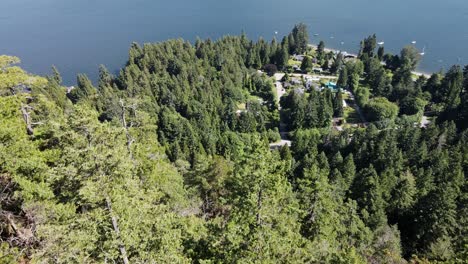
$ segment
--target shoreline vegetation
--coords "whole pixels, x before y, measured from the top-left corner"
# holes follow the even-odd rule
[[[1,264],[66,263],[212,263],[465,264],[468,256],[468,67],[454,66],[448,71],[425,78],[413,78],[421,54],[412,46],[403,47],[398,55],[386,54],[377,44],[375,35],[363,39],[358,59],[325,52],[324,43],[307,56],[309,38],[306,24],[298,24],[281,41],[249,40],[245,34],[191,42],[179,39],[141,45],[133,43],[129,49],[127,62],[117,75],[112,75],[103,64],[99,68],[99,80],[95,86],[85,74],[78,75],[76,88],[66,90],[58,68],[53,67],[51,75],[40,77],[23,71],[16,57],[0,56],[0,259]],[[294,55],[294,63],[301,60],[300,66],[289,63]],[[284,139],[271,149],[269,144]]]
[[[332,52],[336,54],[340,53],[340,52],[345,54],[352,55],[356,57],[358,57],[358,54],[351,53],[345,50],[336,49],[328,48],[324,48],[324,51],[327,52]],[[426,72],[422,71],[412,71],[412,73],[416,76],[425,76],[428,80],[433,73]],[[316,49],[318,48],[318,45],[313,44],[309,44],[309,47]]]

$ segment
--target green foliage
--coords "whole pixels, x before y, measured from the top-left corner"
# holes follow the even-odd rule
[[[308,32],[307,25],[303,23],[302,23],[295,25],[292,31],[289,36],[290,39],[289,44],[289,48],[290,54],[304,54],[307,50],[307,46],[309,42],[309,36]]]
[[[468,140],[466,128],[468,70],[454,67],[445,75],[437,74],[414,81],[411,72],[419,59],[413,48],[405,48],[399,56],[375,54],[375,35],[363,40],[360,59],[344,61],[342,57],[325,52],[322,42],[318,54],[323,62],[334,61],[330,71],[340,73],[338,85],[351,90],[371,122],[364,128],[352,128],[339,132],[329,127],[332,117],[342,115],[343,93],[339,92],[294,89],[281,99],[281,125],[272,79],[256,70],[275,65],[282,69],[286,66],[290,52],[306,52],[308,39],[306,27],[300,23],[282,43],[248,40],[245,35],[224,37],[216,41],[198,39],[194,45],[182,40],[172,40],[155,44],[131,45],[128,62],[117,76],[112,76],[104,66],[99,66],[99,79],[96,88],[86,76],[78,75],[76,88],[67,95],[57,68],[46,78],[34,76],[13,65],[20,62],[16,57],[0,56],[0,240],[0,262],[5,263],[301,263],[405,263],[404,257],[413,263],[464,263],[467,256],[467,202]],[[292,146],[270,151],[268,143],[280,139],[279,129],[291,136]],[[425,109],[433,110],[437,121],[424,128],[415,123]],[[400,106],[402,115],[394,125],[382,129],[381,123],[397,118]]]
[[[338,80],[337,85],[338,87],[343,88],[347,88],[348,84],[348,74],[347,67],[343,67],[340,71]]]
[[[31,75],[27,73],[19,67],[12,65],[20,63],[19,58],[11,56],[1,55],[0,58],[0,95],[3,95],[18,92],[16,88],[19,88],[19,92],[23,92],[23,88],[39,88],[45,86],[47,83],[47,79],[40,77]]]
[[[377,45],[377,39],[375,34],[373,35],[368,37],[362,41],[361,42],[361,48],[359,53],[361,58],[361,59],[365,56],[369,58],[372,58],[374,55],[375,49]]]
[[[343,106],[343,96],[340,88],[336,94],[335,94],[333,102],[334,116],[337,117],[343,117],[344,113]]]
[[[313,64],[312,60],[309,56],[305,56],[301,64],[301,67],[300,67],[303,72],[310,72],[312,70]]]
[[[366,110],[366,115],[369,121],[375,121],[394,120],[398,114],[399,110],[398,106],[390,102],[385,98],[381,97],[377,97],[369,101],[366,105],[365,112]]]

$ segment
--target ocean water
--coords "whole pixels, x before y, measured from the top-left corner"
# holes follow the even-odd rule
[[[261,36],[269,40],[278,32],[278,39],[289,32],[295,23],[302,22],[308,24],[312,43],[324,40],[327,47],[358,52],[360,39],[376,32],[379,41],[384,41],[386,50],[395,53],[415,40],[417,48],[426,52],[419,67],[420,71],[431,72],[447,69],[454,64],[468,64],[468,0],[320,0],[249,0],[222,1],[218,0],[174,0],[170,1],[154,0],[0,0],[0,54],[16,55],[22,59],[22,67],[33,73],[49,74],[51,65],[57,65],[67,85],[75,84],[76,73],[86,73],[95,81],[99,64],[103,64],[115,72],[126,63],[129,45],[135,41],[141,43],[163,41],[170,38],[182,38],[192,41],[197,37],[215,39],[227,34],[240,34],[243,30],[251,38],[256,39]]]

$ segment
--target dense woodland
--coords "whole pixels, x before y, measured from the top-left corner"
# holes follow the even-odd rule
[[[54,67],[50,76],[40,77],[27,73],[17,66],[19,59],[0,55],[0,263],[416,263],[468,263],[468,67],[454,66],[446,72],[435,73],[428,79],[411,75],[421,58],[413,46],[405,47],[399,55],[386,54],[383,47],[377,48],[375,35],[362,41],[358,60],[348,60],[325,52],[323,42],[313,54],[314,61],[339,77],[338,85],[354,94],[367,119],[366,127],[347,129],[340,132],[331,129],[331,119],[343,115],[341,92],[311,90],[302,94],[292,91],[280,100],[293,143],[292,147],[270,150],[268,143],[279,139],[278,129],[280,116],[272,79],[263,72],[290,71],[288,60],[292,54],[311,54],[306,26],[300,23],[282,41],[250,40],[244,35],[224,37],[216,41],[198,39],[194,44],[180,39],[145,45],[132,44],[126,66],[114,77],[103,65],[99,69],[99,80],[94,84],[84,75],[78,75],[76,87],[69,91],[63,86],[59,71]],[[430,112],[435,121],[423,129],[415,124],[425,112]],[[310,68],[312,56],[306,56],[302,69]]]

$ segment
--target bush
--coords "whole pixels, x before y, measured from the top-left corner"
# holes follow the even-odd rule
[[[268,138],[269,142],[277,142],[281,140],[281,137],[278,131],[278,128],[274,128],[273,130],[271,129],[268,130],[267,133]]]
[[[403,99],[400,103],[400,114],[410,115],[414,115],[418,113],[423,112],[425,107],[427,103],[427,101],[417,97],[410,97],[408,96]]]
[[[399,110],[398,106],[387,99],[382,97],[378,97],[369,101],[365,107],[365,111],[368,121],[374,121],[393,120],[397,117]]]
[[[272,64],[265,64],[263,68],[266,73],[270,76],[272,76],[279,71],[278,70],[278,69],[276,65]]]

